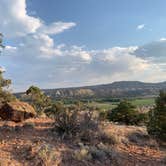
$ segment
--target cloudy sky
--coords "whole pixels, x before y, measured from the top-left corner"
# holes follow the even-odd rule
[[[36,85],[42,88],[54,88],[109,83],[114,81],[127,80],[136,80],[150,82],[166,81],[166,12],[165,8],[166,4],[166,0],[159,0],[155,1],[149,0],[85,0],[49,0],[45,1],[39,0],[0,0],[0,30],[4,35],[4,44],[7,46],[0,57],[0,66],[6,69],[5,76],[12,79],[14,91],[22,91],[26,89],[31,85]]]

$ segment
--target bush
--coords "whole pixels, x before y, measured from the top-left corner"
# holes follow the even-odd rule
[[[16,100],[16,97],[9,92],[11,91],[8,91],[8,87],[10,86],[11,82],[12,81],[8,79],[4,79],[3,76],[3,70],[2,72],[0,68],[0,106],[4,103]]]
[[[149,133],[150,134],[165,141],[166,141],[166,93],[165,91],[161,91],[159,96],[156,100],[156,105],[154,109],[149,112],[149,122],[147,126],[147,129]]]
[[[66,138],[76,137],[82,140],[83,141],[88,141],[86,142],[92,141],[94,137],[95,137],[98,130],[98,122],[94,117],[93,111],[88,110],[86,111],[80,111],[79,107],[77,106],[72,106],[66,107],[61,105],[54,113],[54,115],[53,115],[55,120],[54,125],[54,131],[59,132],[57,133],[63,137],[61,138],[68,137]]]
[[[108,119],[108,115],[109,117],[108,112],[107,110],[103,110],[99,112],[99,119],[103,121]]]
[[[148,113],[139,113],[137,117],[137,124],[140,125],[145,125],[146,126],[149,120],[149,116]]]
[[[62,102],[55,102],[57,103],[52,103],[51,106],[45,109],[44,112],[47,116],[51,118],[56,118],[54,117],[58,114],[57,113],[64,109],[64,106]]]
[[[101,132],[99,137],[102,143],[103,142],[105,144],[111,145],[115,145],[119,143],[120,143],[120,141],[118,137],[110,133]]]
[[[95,138],[97,138],[100,132],[99,129],[99,124],[97,120],[96,120],[94,116],[93,118],[94,112],[92,111],[85,111],[83,115],[80,122],[79,129],[80,130],[79,135],[80,139],[85,142],[93,142]]]
[[[72,107],[67,107],[61,106],[58,110],[57,108],[57,112],[55,112],[54,117],[55,119],[54,128],[62,137],[63,139],[66,136],[73,137],[71,136],[76,136],[77,133],[79,129],[78,112],[78,110]]]
[[[95,147],[92,147],[90,150],[91,154],[93,159],[96,160],[102,161],[106,158],[106,154],[105,151],[102,150]]]
[[[109,119],[114,122],[119,122],[123,123],[127,125],[134,125],[139,123],[139,115],[138,110],[137,112],[135,107],[136,106],[134,106],[129,102],[125,100],[123,101],[121,101],[119,105],[109,113]]]
[[[74,152],[74,157],[73,155],[74,159],[81,161],[83,160],[87,160],[91,159],[91,155],[89,154],[89,150],[86,148],[82,147],[81,149],[77,150]]]
[[[32,152],[30,152],[30,154],[35,161],[34,162],[35,164],[34,165],[50,166],[51,165],[59,165],[58,157],[57,157],[55,149],[51,145],[47,144],[42,144],[44,145],[40,145],[37,147],[33,148]]]

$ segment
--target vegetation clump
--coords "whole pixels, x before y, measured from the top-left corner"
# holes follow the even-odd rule
[[[138,125],[144,121],[146,121],[146,115],[142,113],[141,114],[137,111],[135,106],[131,103],[125,100],[123,101],[121,101],[116,108],[113,109],[109,114],[109,120],[113,121],[114,122],[118,122],[123,123],[127,125]]]
[[[2,105],[4,103],[16,100],[15,96],[11,94],[9,90],[8,89],[11,83],[11,80],[9,79],[4,79],[3,74],[4,70],[3,72],[0,68],[0,105]]]
[[[93,110],[87,110],[81,111],[79,106],[78,105],[66,106],[61,103],[56,104],[58,105],[55,104],[52,112],[51,111],[51,107],[48,111],[47,109],[47,114],[48,114],[53,117],[54,117],[54,131],[55,131],[63,138],[79,138],[79,140],[85,142],[89,142],[93,141],[94,138],[97,137],[97,133],[99,133],[99,124],[97,119],[94,115],[94,114]],[[51,112],[52,114],[52,115],[50,114]]]
[[[59,134],[64,138],[65,136],[69,136],[70,137],[75,136],[78,131],[79,127],[78,116],[78,112],[77,110],[70,107],[68,108],[66,108],[63,106],[59,108],[54,116],[55,121],[54,126],[54,127]]]
[[[39,88],[35,86],[31,86],[26,92],[27,98],[26,100],[34,107],[38,115],[42,115],[44,113],[45,109],[47,109],[51,104],[51,99],[42,92]]]
[[[166,91],[160,91],[160,93],[157,99],[156,100],[156,105],[154,109],[149,112],[149,119],[150,119],[148,124],[147,127],[149,134],[150,134],[165,141],[166,141]]]

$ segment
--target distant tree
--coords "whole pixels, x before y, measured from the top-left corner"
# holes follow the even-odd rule
[[[29,102],[33,105],[39,115],[43,113],[44,113],[45,109],[49,107],[51,105],[51,101],[50,97],[46,96],[39,88],[35,86],[31,86],[26,92],[26,94],[28,97]]]
[[[119,122],[129,125],[133,125],[138,123],[138,110],[137,112],[136,107],[129,102],[125,100],[123,101],[121,101],[117,107],[112,110],[109,114],[109,119],[114,122]]]
[[[164,140],[165,142],[166,140],[166,91],[160,91],[159,97],[156,100],[156,105],[154,109],[150,111],[149,116],[150,116],[149,119],[150,119],[147,127],[149,134],[153,135],[159,138]]]

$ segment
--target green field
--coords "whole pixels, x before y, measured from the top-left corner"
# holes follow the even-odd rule
[[[101,110],[110,110],[116,107],[119,102],[102,102],[92,101],[94,102],[90,102],[88,105],[91,107],[95,107]],[[151,106],[154,105],[155,101],[155,99],[153,98],[142,98],[138,99],[130,99],[130,102],[137,107],[147,106]]]
[[[131,101],[134,105],[139,107],[142,106],[151,106],[155,104],[155,99],[153,98],[146,98],[142,99],[136,99]]]
[[[88,106],[93,107],[95,107],[101,110],[109,110],[115,108],[118,103],[117,104],[113,104],[108,102],[99,103],[101,102],[92,102],[88,104]]]

